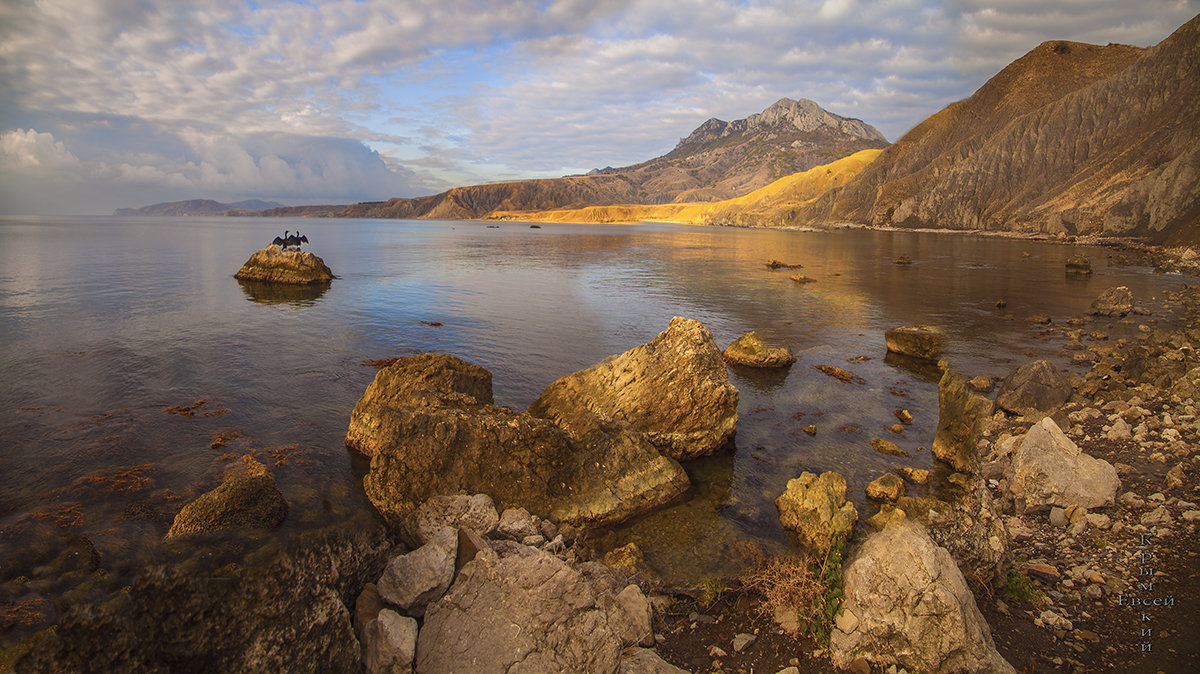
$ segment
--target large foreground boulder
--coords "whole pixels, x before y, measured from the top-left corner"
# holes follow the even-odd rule
[[[1018,367],[1006,380],[997,395],[996,405],[1011,413],[1028,416],[1053,412],[1067,401],[1073,393],[1069,380],[1051,363],[1045,360],[1038,360]]]
[[[850,532],[859,518],[854,504],[846,500],[846,483],[844,477],[835,472],[829,471],[818,476],[806,471],[798,478],[789,480],[786,491],[774,501],[779,512],[780,523],[784,528],[795,532],[803,543],[815,549],[826,549],[834,536]]]
[[[932,446],[932,452],[935,457],[949,464],[957,471],[968,473],[978,472],[980,465],[978,446],[984,422],[990,417],[994,405],[989,399],[970,390],[965,379],[948,368],[939,382],[939,418],[937,430]]]
[[[885,343],[888,351],[920,359],[936,361],[940,358],[945,342],[945,333],[938,328],[931,326],[902,326],[885,331]]]
[[[188,504],[178,513],[164,539],[168,540],[236,528],[272,528],[279,525],[288,515],[288,504],[276,486],[268,467],[246,455],[240,463],[230,467],[222,484]]]
[[[752,331],[743,335],[729,345],[722,354],[723,358],[731,364],[763,368],[772,368],[785,367],[796,362],[797,358],[788,345],[771,343],[765,334],[759,331]]]
[[[528,409],[534,416],[548,418],[578,417],[577,410],[588,409],[600,420],[613,419],[644,435],[664,454],[680,461],[710,454],[726,444],[736,432],[738,391],[730,382],[724,361],[710,331],[698,321],[677,317],[671,320],[667,329],[649,342],[621,354],[608,357],[590,368],[563,377],[552,383]]]
[[[623,649],[645,639],[650,633],[650,605],[636,586],[626,586],[617,593],[549,553],[530,549],[525,553],[494,559],[477,559],[464,566],[447,595],[428,607],[418,639],[416,670],[422,672],[478,671],[485,672],[616,672],[620,664]]]
[[[536,515],[576,524],[604,524],[616,522],[675,498],[689,487],[686,475],[677,463],[663,456],[641,435],[616,422],[603,422],[590,413],[560,417],[575,421],[565,429],[549,419],[492,404],[491,373],[446,354],[425,354],[401,359],[379,372],[353,410],[346,445],[372,458],[371,466],[363,484],[367,496],[388,522],[400,527],[417,505],[436,495],[466,492],[486,494],[505,505],[523,507]]]
[[[1113,505],[1120,483],[1115,468],[1106,461],[1092,457],[1082,452],[1076,444],[1066,436],[1052,419],[1047,417],[1036,424],[1023,436],[1013,441],[1019,442],[1007,473],[1009,490],[1018,513],[1055,506],[1065,507],[1078,506],[1093,508]]]
[[[831,656],[835,665],[846,669],[858,657],[881,666],[894,664],[915,671],[946,674],[962,672],[1016,672],[995,649],[990,629],[977,608],[974,597],[948,551],[937,546],[919,524],[898,517],[879,532],[870,536],[844,571],[843,612],[831,637]]]
[[[334,277],[333,273],[320,257],[306,251],[294,250],[284,251],[279,246],[272,244],[254,253],[234,276],[239,280],[298,285],[309,285],[329,283]]]

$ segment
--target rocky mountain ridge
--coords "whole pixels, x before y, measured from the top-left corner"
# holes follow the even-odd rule
[[[117,208],[113,215],[122,217],[135,216],[205,216],[228,215],[243,215],[249,212],[284,207],[281,203],[256,199],[245,200],[232,203],[225,203],[212,200],[197,199],[172,202],[164,202],[137,208]]]
[[[598,170],[582,175],[457,187],[437,195],[357,204],[349,206],[310,206],[269,209],[259,214],[270,216],[378,217],[387,218],[464,219],[486,218],[499,211],[539,211],[622,204],[657,204],[716,201],[737,197],[770,184],[774,180],[822,165],[866,149],[878,149],[888,145],[882,134],[866,123],[830,113],[811,100],[782,99],[762,112],[731,123],[713,119],[701,125],[666,155],[631,166]]]
[[[1142,237],[1166,243],[1200,244],[1200,116],[1194,103],[1200,95],[1200,20],[1197,16],[1150,50],[1115,44],[1100,46],[1061,41],[1044,43],[1005,68],[968,99],[952,104],[918,125],[845,186],[831,191],[808,208],[798,212],[790,224],[854,222],[879,226]]]

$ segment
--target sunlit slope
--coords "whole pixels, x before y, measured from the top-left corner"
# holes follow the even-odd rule
[[[650,221],[679,223],[754,226],[776,226],[788,222],[795,208],[811,203],[831,188],[843,185],[867,166],[882,150],[868,149],[830,163],[784,177],[743,196],[717,202],[656,204],[650,205],[626,204],[537,211],[494,211],[490,219],[602,224]]]

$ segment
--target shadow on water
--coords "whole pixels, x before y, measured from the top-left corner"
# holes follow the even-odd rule
[[[728,369],[736,386],[740,389],[744,385],[749,386],[761,392],[766,393],[780,389],[783,385],[791,369],[791,366],[776,368],[762,368],[739,365],[728,365]]]
[[[905,371],[923,381],[936,384],[941,378],[942,374],[938,367],[936,362],[904,355],[889,351],[885,356],[884,363],[889,366]]]
[[[279,284],[256,281],[249,281],[238,279],[237,281],[249,301],[264,304],[289,304],[299,306],[312,306],[329,290],[330,282],[308,285]]]

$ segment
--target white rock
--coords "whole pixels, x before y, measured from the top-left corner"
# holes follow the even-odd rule
[[[521,541],[527,537],[538,536],[540,532],[533,518],[528,511],[523,508],[508,508],[501,514],[497,528],[498,533],[513,540]]]
[[[990,632],[961,573],[947,550],[936,545],[922,526],[907,519],[895,519],[879,532],[868,537],[844,571],[845,583],[843,607],[858,618],[857,628],[852,634],[836,628],[831,637],[831,657],[834,664],[844,669],[859,656],[878,665],[892,664],[915,670],[933,672],[1016,672],[996,650]]]
[[[415,619],[401,615],[389,609],[382,609],[376,618],[368,623],[365,629],[364,658],[368,674],[386,674],[411,671],[416,649],[418,634],[418,626]]]
[[[456,529],[443,529],[432,538],[430,542],[414,551],[396,557],[387,566],[377,585],[379,595],[385,602],[398,606],[410,615],[419,616],[424,614],[426,606],[443,595],[449,587],[454,577],[455,565],[458,546],[458,534]]]
[[[1094,458],[1084,453],[1063,433],[1052,419],[1048,417],[1033,426],[1023,438],[1010,467],[1008,490],[1012,493],[1018,513],[1053,505],[1064,507],[1076,505],[1091,508],[1112,505],[1120,483],[1114,467],[1106,461]]]
[[[436,495],[425,501],[403,520],[401,530],[412,545],[419,547],[429,542],[435,534],[445,528],[468,529],[485,536],[495,528],[499,520],[493,501],[487,494]]]

